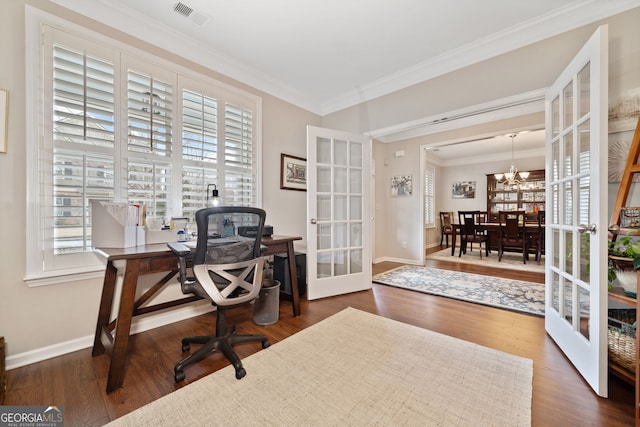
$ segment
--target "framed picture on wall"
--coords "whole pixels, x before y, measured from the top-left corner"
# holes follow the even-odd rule
[[[457,199],[470,199],[475,198],[476,186],[476,181],[457,181],[452,183],[452,198]]]
[[[302,191],[306,191],[307,181],[306,166],[306,159],[281,153],[281,160],[280,183],[280,188],[284,189]]]
[[[408,196],[412,195],[412,175],[405,175],[401,176],[395,176],[391,178],[391,196]]]

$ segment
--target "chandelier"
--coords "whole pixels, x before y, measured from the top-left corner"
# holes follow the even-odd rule
[[[518,170],[514,163],[514,139],[516,136],[516,134],[507,135],[511,138],[512,150],[512,160],[510,168],[508,172],[502,173],[498,173],[494,174],[497,184],[506,184],[510,186],[515,186],[525,182],[529,175],[529,172],[518,172]]]

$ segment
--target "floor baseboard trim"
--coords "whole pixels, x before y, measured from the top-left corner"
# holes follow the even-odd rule
[[[55,344],[24,352],[6,357],[6,370],[10,370],[49,359],[93,346],[94,335],[86,336]],[[160,314],[139,319],[133,319],[131,330],[132,335],[203,314],[215,309],[210,303],[204,301],[197,304],[173,310]]]

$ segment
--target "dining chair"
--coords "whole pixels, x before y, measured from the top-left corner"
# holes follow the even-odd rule
[[[440,213],[441,231],[441,235],[440,246],[442,246],[443,241],[446,237],[446,247],[449,248],[449,236],[452,236],[455,231],[454,224],[454,217],[453,212],[445,212],[441,211]]]
[[[525,264],[529,256],[530,239],[525,232],[525,210],[517,211],[499,211],[499,221],[500,233],[498,241],[498,260],[501,261],[505,249],[510,249],[522,252],[523,260]]]
[[[535,250],[535,259],[539,265],[541,259],[541,255],[544,253],[545,237],[545,211],[543,210],[538,211],[536,216],[537,226],[537,231],[529,234],[530,244],[530,251],[531,249]]]
[[[490,255],[488,245],[489,237],[487,234],[481,233],[482,228],[477,221],[480,215],[480,211],[476,210],[477,211],[458,211],[460,234],[460,243],[461,241],[459,257],[464,253],[466,254],[467,244],[471,245],[474,243],[479,243],[479,250],[480,258],[482,258],[482,243],[484,243],[484,248],[486,256]],[[472,250],[472,245],[469,249]]]

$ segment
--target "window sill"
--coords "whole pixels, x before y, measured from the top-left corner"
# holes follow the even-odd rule
[[[103,278],[104,274],[104,266],[91,266],[93,267],[88,267],[58,271],[43,272],[38,274],[27,275],[24,280],[28,287],[36,287],[60,284],[98,278]]]

